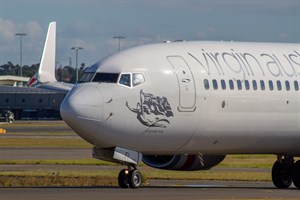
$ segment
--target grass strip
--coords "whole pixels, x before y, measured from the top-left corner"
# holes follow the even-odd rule
[[[117,165],[117,164],[100,160],[99,160],[92,158],[83,158],[85,159],[80,159],[72,160],[74,159],[66,160],[0,160],[0,165],[101,165]]]
[[[0,147],[3,148],[92,148],[92,145],[80,138],[1,138],[0,141]]]
[[[34,171],[28,171],[22,172],[18,171],[0,172],[0,187],[42,187],[57,186],[80,187],[84,187],[107,186],[117,186],[117,180],[118,170],[85,171],[55,171],[38,170]]]
[[[117,186],[117,182],[116,178],[108,177],[96,176],[98,177],[83,177],[85,176],[77,177],[54,176],[5,176],[1,175],[0,178],[0,187],[45,187],[56,186],[79,187],[85,187],[108,186]]]
[[[189,172],[167,171],[152,171],[144,170],[143,172],[145,173],[147,178],[152,179],[178,180],[216,180],[237,181],[271,181],[270,173],[266,172],[256,172],[240,171],[234,172],[236,171],[197,171]]]
[[[27,132],[23,131],[25,132],[9,132],[2,136],[9,136],[13,135],[14,136],[29,136],[27,137],[36,136],[50,136],[48,137],[55,136],[74,136],[79,137],[75,132],[71,131],[47,131],[31,132]]]
[[[16,121],[16,122],[9,124],[6,123],[0,124],[1,127],[68,127],[68,126],[65,122],[61,121],[51,121],[50,123],[46,121],[42,122],[42,121],[33,122],[35,121],[22,122]]]
[[[275,161],[275,157],[272,155],[228,155],[223,162],[216,166],[223,168],[266,168],[270,169]],[[0,160],[0,164],[3,165],[58,165],[117,165],[113,163],[112,163],[91,158],[84,158],[83,159],[79,159],[57,160]],[[140,165],[144,166],[144,164]]]
[[[0,172],[0,187],[14,187],[61,186],[81,186],[79,187],[88,186],[117,186],[117,176],[120,171],[114,170],[84,171],[47,171],[35,170],[37,171],[15,172]],[[143,169],[144,184],[146,184],[148,179],[175,180],[217,180],[240,181],[271,181],[270,173],[265,172],[233,172],[211,171],[182,172],[174,171],[170,171],[150,169]]]
[[[237,168],[272,168],[273,163],[275,162],[276,158],[274,155],[227,155],[224,161],[219,164],[218,167]]]

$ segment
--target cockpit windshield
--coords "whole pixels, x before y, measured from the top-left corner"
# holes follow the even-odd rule
[[[113,83],[117,83],[118,81],[119,74],[117,73],[97,73],[93,79],[92,82],[98,82]]]
[[[120,73],[122,74],[116,73],[105,73],[99,72],[95,74],[94,72],[85,72],[82,76],[78,83],[90,82],[109,83],[117,83],[120,85],[122,85],[128,87],[134,87],[144,83],[145,81],[144,75],[141,73]]]
[[[78,82],[79,83],[90,82],[94,75],[94,72],[85,72],[82,76]]]

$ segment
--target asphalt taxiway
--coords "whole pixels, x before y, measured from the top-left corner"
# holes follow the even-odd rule
[[[150,186],[137,189],[122,189],[115,187],[78,187],[68,188],[64,187],[32,188],[0,188],[0,199],[11,200],[27,199],[34,200],[53,200],[68,199],[77,200],[81,199],[96,200],[102,199],[125,200],[139,199],[148,200],[169,200],[186,199],[190,200],[199,199],[280,199],[299,199],[300,195],[300,191],[295,189],[279,190],[272,187],[271,183],[266,183],[256,182],[255,185],[250,185],[244,182],[230,182],[198,181],[198,184],[191,183],[188,181],[184,182],[191,184],[185,185],[173,185],[178,182],[172,182],[174,184],[162,186]]]

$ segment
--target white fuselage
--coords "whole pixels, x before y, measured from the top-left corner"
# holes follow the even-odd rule
[[[170,154],[194,154],[198,153],[215,154],[264,153],[300,156],[300,44],[245,43],[225,42],[183,42],[177,43],[148,45],[129,49],[102,60],[85,72],[93,74],[89,82],[78,84],[71,90],[61,106],[61,112],[64,120],[83,138],[92,144],[100,148],[121,147],[147,154],[165,155]],[[105,73],[105,77],[113,74],[118,75],[118,80],[109,82],[103,77],[99,82],[95,78],[97,74]],[[140,76],[145,80],[134,86],[134,81],[141,80]],[[129,78],[129,83],[124,79]],[[134,78],[140,75],[139,79]]]

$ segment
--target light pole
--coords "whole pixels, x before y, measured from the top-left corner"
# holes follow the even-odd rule
[[[81,47],[72,47],[71,50],[75,50],[76,52],[76,82],[78,82],[78,51],[84,49]]]
[[[22,37],[27,35],[24,33],[16,33],[15,35],[20,37],[20,76],[22,77],[23,76],[22,69]]]
[[[121,39],[126,39],[126,37],[124,36],[114,36],[113,39],[118,39],[119,41],[119,52],[120,50],[120,43]]]

